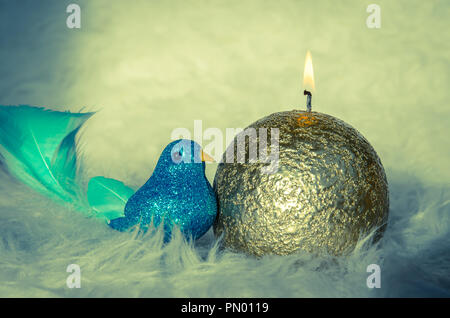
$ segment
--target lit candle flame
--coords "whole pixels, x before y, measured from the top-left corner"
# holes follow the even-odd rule
[[[310,51],[308,50],[306,55],[304,71],[303,84],[303,89],[308,91],[312,93],[315,91],[314,75],[313,70],[312,59]]]

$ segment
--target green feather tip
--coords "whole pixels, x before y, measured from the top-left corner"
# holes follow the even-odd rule
[[[126,186],[122,182],[115,180],[99,176],[90,179],[88,187],[87,195],[89,203],[95,214],[95,217],[103,218],[107,220],[110,220],[124,216],[124,211],[125,205],[129,198],[134,194],[134,190]]]

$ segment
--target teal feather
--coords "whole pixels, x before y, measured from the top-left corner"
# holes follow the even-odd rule
[[[109,221],[110,220],[124,216],[124,211],[125,205],[129,198],[134,194],[134,190],[126,186],[122,182],[115,180],[99,176],[90,179],[88,186],[87,197],[90,205],[94,211],[96,217],[103,218]]]
[[[57,200],[72,204],[77,208],[83,211],[89,211],[86,207],[77,174],[77,157],[75,141],[76,134],[87,119],[91,117],[94,113],[76,113],[52,111],[37,107],[25,106],[0,106],[0,153],[10,173],[32,188]]]

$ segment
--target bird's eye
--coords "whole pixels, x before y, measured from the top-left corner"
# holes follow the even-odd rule
[[[183,156],[183,149],[178,150],[180,151],[176,151],[172,153],[172,158],[175,163],[179,163],[181,160]]]

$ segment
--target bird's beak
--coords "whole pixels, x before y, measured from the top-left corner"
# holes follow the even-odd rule
[[[207,162],[215,162],[214,158],[213,158],[202,150],[201,153],[201,155],[202,161]]]

